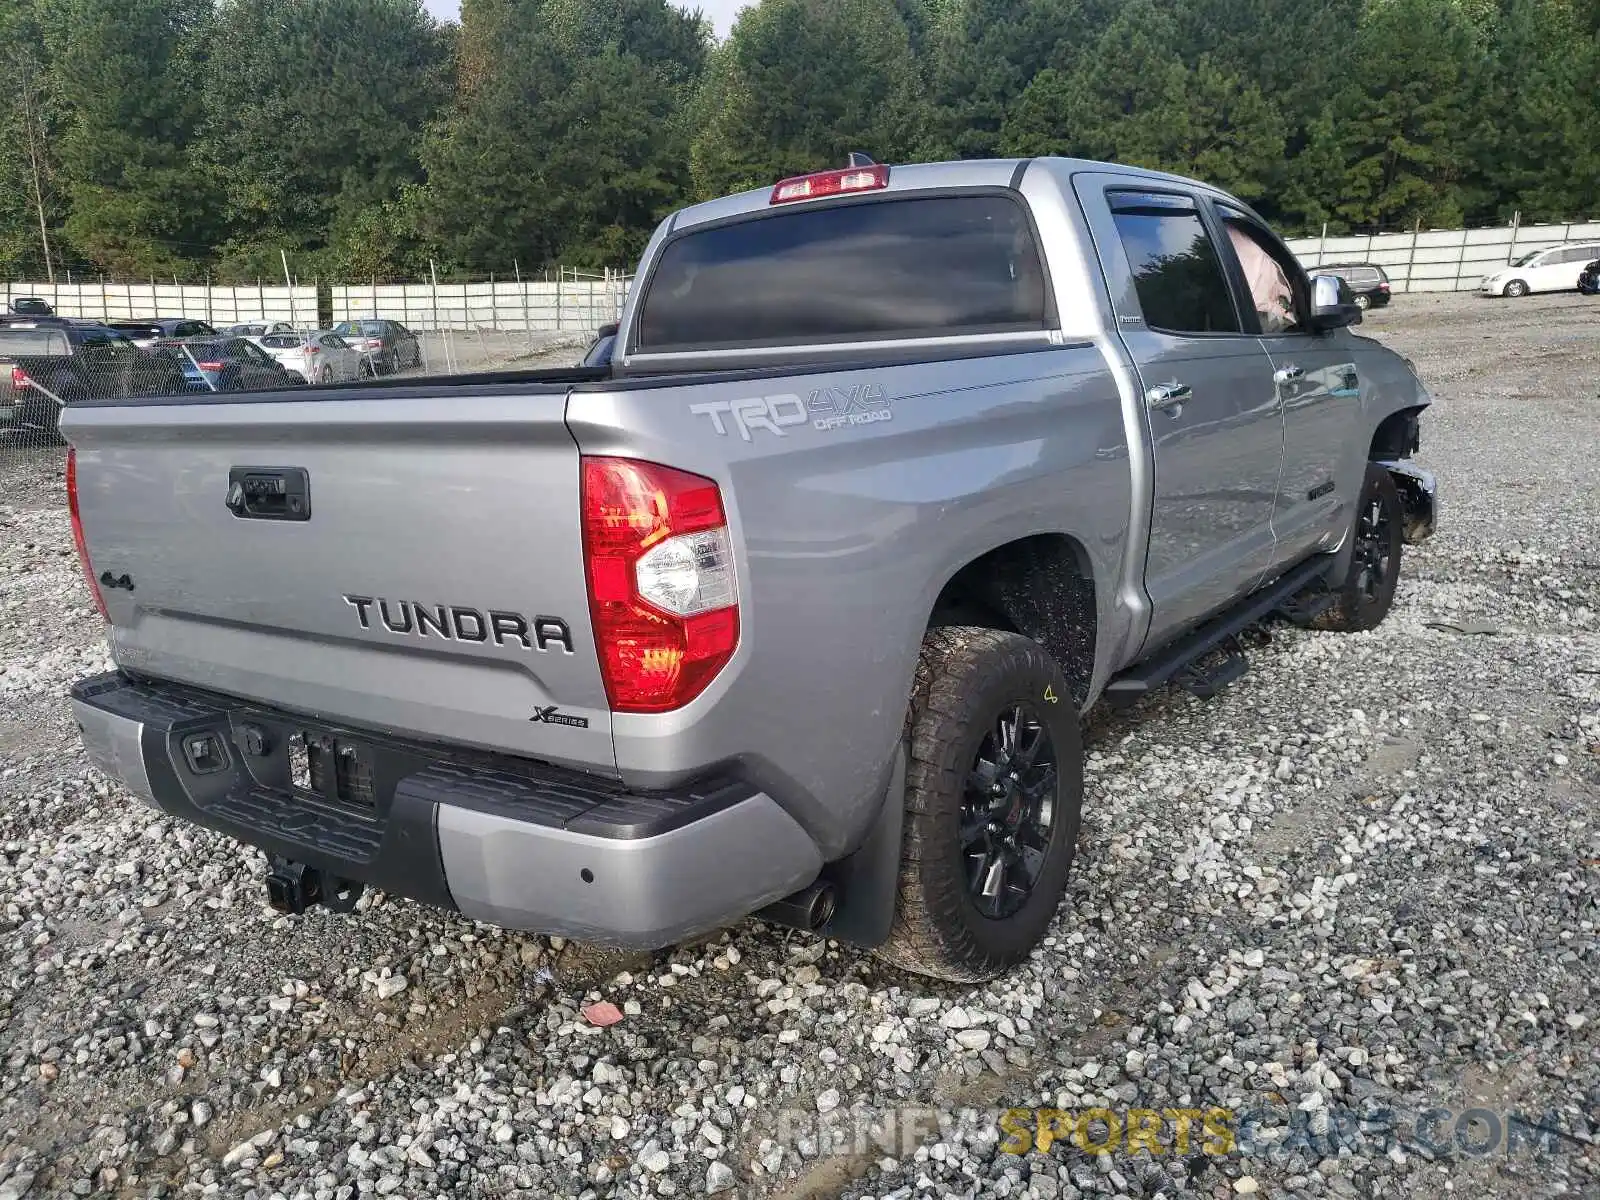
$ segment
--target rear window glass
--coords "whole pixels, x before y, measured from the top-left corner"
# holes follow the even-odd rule
[[[381,337],[384,333],[384,323],[380,321],[366,321],[362,322],[343,322],[333,328],[335,333],[343,335],[362,335],[374,337]]]
[[[827,208],[800,209],[692,232],[668,244],[659,260],[642,304],[635,350],[657,352],[1035,329],[1046,327],[1046,284],[1031,230],[1019,203],[1004,196],[967,195],[854,203]]]
[[[67,355],[69,350],[65,336],[59,332],[48,330],[0,330],[0,355]]]
[[[303,344],[303,339],[297,336],[284,334],[267,335],[261,339],[261,344],[268,347],[282,349],[298,347]]]

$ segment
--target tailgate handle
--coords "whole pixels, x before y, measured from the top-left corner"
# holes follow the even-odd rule
[[[232,467],[229,473],[229,484],[225,502],[235,517],[246,519],[293,521],[307,521],[311,514],[308,472],[301,467]]]

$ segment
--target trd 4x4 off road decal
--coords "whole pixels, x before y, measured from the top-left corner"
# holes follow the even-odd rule
[[[762,430],[780,437],[786,436],[786,429],[810,423],[816,429],[825,431],[847,426],[868,424],[893,419],[891,404],[882,386],[874,383],[860,383],[841,387],[829,387],[812,390],[808,399],[789,393],[731,401],[700,402],[689,406],[690,413],[709,417],[717,435],[728,436],[730,422],[744,441],[753,441],[753,431]]]

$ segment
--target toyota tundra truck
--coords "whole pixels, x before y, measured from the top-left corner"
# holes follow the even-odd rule
[[[1412,461],[1429,395],[1405,359],[1351,330],[1362,314],[1335,277],[1310,277],[1251,207],[1199,181],[1109,164],[1051,158],[890,166],[853,156],[851,165],[681,209],[654,230],[619,318],[580,368],[371,382],[318,390],[84,401],[63,414],[72,530],[117,670],[78,682],[71,701],[90,760],[151,806],[263,850],[270,903],[296,913],[317,902],[347,913],[367,886],[496,925],[634,948],[659,948],[752,916],[874,949],[899,967],[955,980],[990,979],[1028,955],[1058,912],[1076,847],[1082,794],[1081,716],[1094,704],[1126,705],[1170,684],[1207,697],[1246,670],[1240,631],[1270,617],[1343,632],[1372,629],[1392,606],[1403,548],[1434,529],[1435,480]]]

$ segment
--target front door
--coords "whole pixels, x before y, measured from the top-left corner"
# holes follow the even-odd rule
[[[1331,549],[1350,525],[1364,477],[1367,445],[1362,433],[1361,383],[1350,335],[1342,329],[1319,335],[1309,330],[1310,282],[1291,253],[1274,234],[1249,213],[1220,201],[1213,209],[1226,237],[1225,261],[1241,300],[1247,328],[1259,331],[1262,345],[1271,359],[1284,422],[1284,460],[1273,513],[1275,540],[1273,568],[1286,568],[1318,549]]]
[[[1258,584],[1273,558],[1272,515],[1282,457],[1283,427],[1269,359],[1257,338],[1244,329],[1217,247],[1195,194],[1164,184],[1149,189],[1134,181],[1080,176],[1078,187],[1111,288],[1117,327],[1138,372],[1154,460],[1153,500],[1145,576],[1153,616],[1145,648],[1154,649]]]

